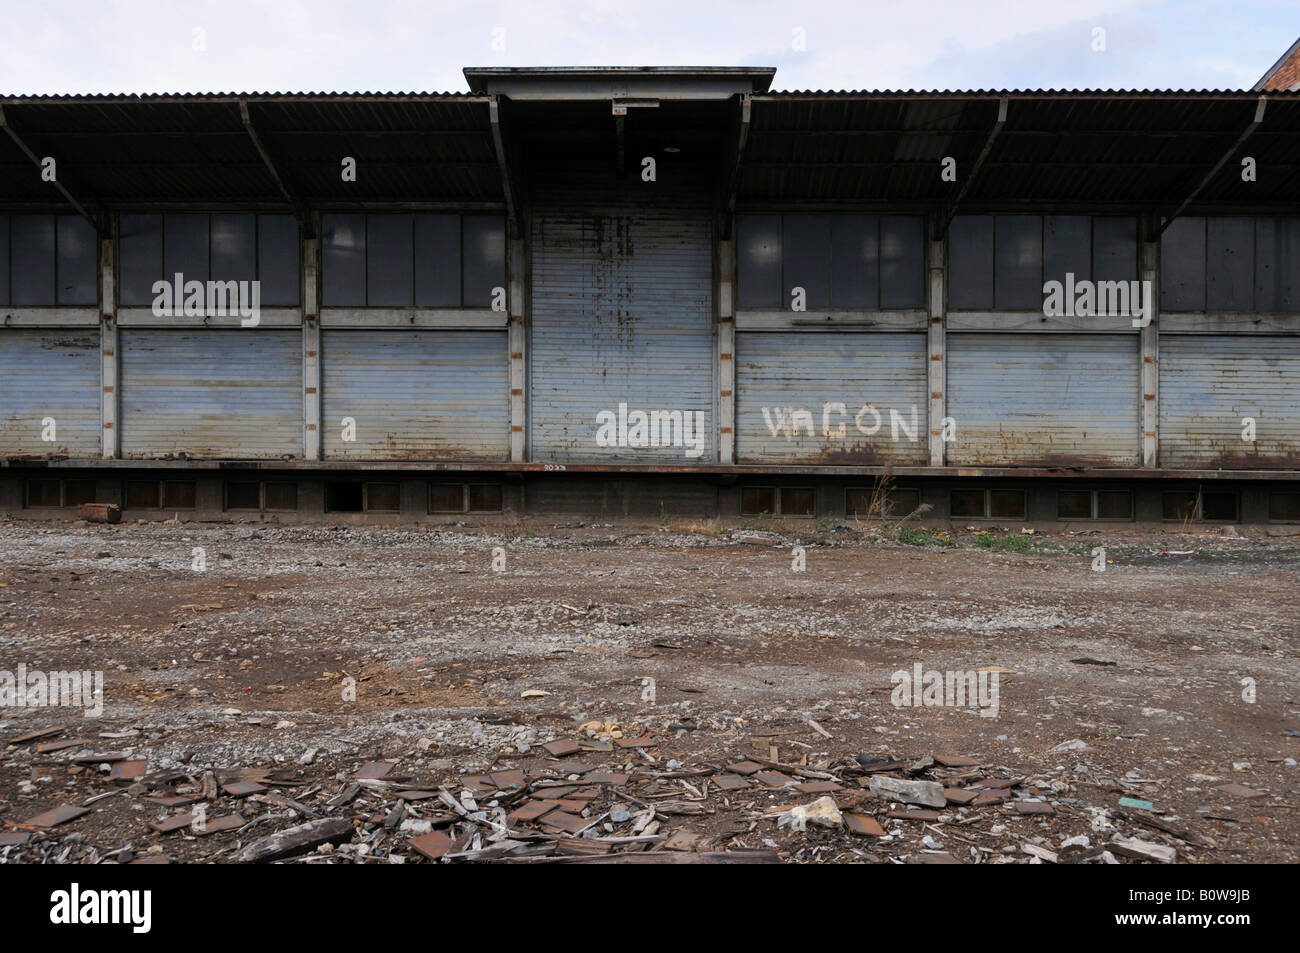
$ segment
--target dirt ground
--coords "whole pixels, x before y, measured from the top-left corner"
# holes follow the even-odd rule
[[[356,834],[297,858],[302,861],[422,862],[408,842],[418,832],[445,827],[459,850],[479,847],[474,824],[439,800],[395,801],[400,789],[445,787],[470,809],[515,805],[480,776],[519,767],[530,778],[577,779],[592,765],[632,775],[574,812],[598,821],[587,834],[615,838],[631,829],[623,816],[670,797],[688,806],[655,814],[659,835],[634,847],[662,851],[664,836],[686,831],[670,848],[716,851],[768,847],[786,861],[1038,862],[1088,838],[1078,859],[1096,862],[1116,834],[1178,849],[1178,862],[1300,862],[1296,760],[1300,755],[1300,540],[1238,532],[1022,534],[1019,526],[940,533],[847,525],[586,525],[534,518],[503,524],[382,527],[287,527],[250,523],[99,525],[22,522],[0,523],[0,670],[102,670],[105,682],[101,718],[68,707],[0,708],[0,831],[22,842],[0,847],[2,861],[225,860],[256,838],[330,812],[353,818]],[[1014,798],[984,806],[947,805],[939,818],[889,817],[892,802],[866,788],[883,761],[898,779],[937,780],[949,789],[1015,780]],[[170,784],[181,803],[208,775],[262,782],[251,799],[207,792],[213,816],[238,811],[246,826],[200,837],[149,830],[170,806],[146,799]],[[894,706],[895,672],[997,670],[999,706]],[[783,810],[815,801],[823,778],[839,808],[881,822],[884,837],[789,824]],[[723,766],[754,758],[791,782],[726,790]],[[392,761],[392,773],[334,807],[364,763]],[[58,804],[89,806],[89,813],[54,827],[23,823]],[[148,761],[142,782],[109,778],[110,753]],[[543,742],[577,739],[579,762],[552,759]],[[1051,814],[1022,812],[1024,803],[1047,803]],[[1105,546],[1106,569],[1093,570],[1096,546]]]

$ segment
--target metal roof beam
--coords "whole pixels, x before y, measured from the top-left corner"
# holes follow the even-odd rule
[[[998,99],[998,111],[996,120],[988,133],[981,151],[967,174],[957,194],[938,217],[935,238],[945,236],[959,205],[976,180],[980,170],[991,151],[995,142],[1005,126],[1008,109],[1008,97],[1003,96]]]
[[[100,222],[96,220],[59,180],[56,171],[56,176],[50,183],[56,188],[63,197],[85,220],[89,222],[98,234],[105,232]],[[42,169],[42,161],[11,126],[5,113],[3,105],[0,105],[0,125],[17,146],[33,163],[38,169]]]
[[[516,201],[516,191],[505,148],[501,122],[499,97],[493,96],[489,102],[489,112],[492,135],[506,208],[509,236],[512,240],[522,238],[523,229]]]
[[[312,237],[313,232],[311,218],[303,204],[297,200],[287,187],[276,166],[252,122],[247,101],[241,98],[238,104],[242,123],[248,136],[262,160],[263,164],[280,192],[293,209],[303,231],[304,237]]]
[[[1264,118],[1268,96],[1259,96],[1253,120],[1247,125],[1230,148],[1218,160],[1206,175],[1185,196],[1172,213],[1165,218],[1149,237],[1150,242],[1158,240],[1165,230],[1178,218],[1236,153],[1261,124]]]
[[[723,238],[730,238],[741,177],[741,167],[749,136],[752,112],[752,96],[747,94],[740,97],[740,112],[735,155],[727,181],[725,211],[723,225]]]

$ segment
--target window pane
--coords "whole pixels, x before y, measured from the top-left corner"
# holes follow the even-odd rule
[[[163,508],[168,509],[194,509],[196,504],[196,484],[192,481],[165,481],[163,485]]]
[[[919,308],[924,306],[925,249],[924,244],[924,220],[919,216],[886,216],[881,219],[881,270],[880,279],[882,308]]]
[[[365,216],[358,214],[323,215],[322,305],[333,307],[364,306],[366,302],[365,227]]]
[[[503,218],[492,216],[466,216],[463,220],[463,303],[465,307],[491,307],[495,289],[505,287],[505,236]]]
[[[367,483],[366,488],[366,509],[370,511],[397,512],[400,508],[400,491],[399,484],[393,483]]]
[[[78,216],[59,216],[58,221],[58,261],[57,265],[58,301],[59,305],[95,305],[97,301],[97,269],[98,265],[97,240],[95,229],[84,219]]]
[[[257,217],[258,237],[258,278],[261,283],[261,305],[268,306],[295,307],[300,304],[300,238],[297,220],[291,215],[262,215]]]
[[[1237,494],[1233,492],[1205,492],[1202,498],[1202,520],[1209,521],[1236,521],[1238,517],[1237,510]]]
[[[741,497],[741,515],[773,515],[776,511],[776,492],[774,487],[743,487]]]
[[[783,272],[782,309],[789,308],[794,299],[794,288],[804,288],[806,307],[811,310],[824,309],[830,305],[830,215],[785,215],[783,222]]]
[[[1207,306],[1209,310],[1253,311],[1254,297],[1254,219],[1243,217],[1212,217],[1207,220],[1207,266],[1206,270]]]
[[[75,506],[96,501],[96,480],[65,480],[63,489],[65,506]]]
[[[259,482],[226,482],[226,509],[231,510],[257,510],[261,509],[260,486]]]
[[[1008,518],[1023,519],[1025,515],[1025,493],[1021,490],[989,490],[989,515],[993,518]]]
[[[1042,280],[1042,221],[1039,216],[1025,215],[1002,215],[995,218],[996,239],[995,244],[995,307],[999,309],[1041,309],[1043,304]]]
[[[740,215],[737,224],[738,247],[737,252],[738,307],[749,308],[776,309],[782,307],[781,244],[781,217],[777,215]]]
[[[0,212],[0,306],[9,304],[9,216]]]
[[[409,215],[382,215],[367,215],[367,291],[366,302],[368,306],[410,307],[413,303],[413,217]]]
[[[209,223],[207,215],[195,214],[166,214],[164,218],[164,277],[173,281],[175,273],[182,273],[185,283],[194,280],[206,282],[209,276]]]
[[[1163,519],[1168,520],[1186,521],[1191,519],[1195,510],[1196,497],[1194,493],[1183,491],[1165,492],[1162,497],[1162,507]]]
[[[879,257],[878,218],[874,216],[852,215],[837,215],[832,217],[832,284],[831,303],[835,309],[876,309],[879,303],[878,277]]]
[[[1111,519],[1124,520],[1133,519],[1132,494],[1128,491],[1099,491],[1097,495],[1097,514],[1099,519]]]
[[[993,220],[991,216],[957,216],[952,220],[949,230],[949,286],[947,290],[950,309],[986,310],[993,308]]]
[[[469,510],[473,512],[500,512],[503,508],[503,494],[501,485],[487,484],[489,485],[469,485]]]
[[[154,509],[159,508],[159,482],[150,480],[140,481],[126,481],[125,492],[125,508],[135,508]]]
[[[264,485],[265,503],[265,510],[297,510],[297,484],[288,482],[269,482]]]
[[[57,507],[61,505],[61,488],[60,481],[56,479],[36,479],[27,481],[27,507]]]
[[[464,508],[464,490],[462,484],[433,484],[430,488],[430,511],[435,512],[462,512]]]
[[[1137,254],[1137,230],[1136,219],[1131,217],[1094,217],[1093,222],[1094,276],[1097,281],[1131,281],[1138,279]]]
[[[152,284],[163,277],[162,258],[162,221],[160,215],[152,214],[124,215],[119,217],[119,302],[125,306],[150,306],[154,299]]]
[[[254,216],[239,214],[214,214],[211,218],[211,278],[218,281],[250,281],[256,278],[255,263],[255,251]]]
[[[984,518],[984,491],[980,489],[960,489],[950,491],[950,517],[965,517]]]
[[[424,214],[415,217],[415,306],[420,307],[459,307],[461,303],[461,273],[460,216]]]
[[[1256,292],[1255,309],[1261,311],[1283,311],[1300,309],[1300,218],[1279,218],[1258,218],[1256,225]]]
[[[55,248],[54,215],[39,215],[17,214],[12,216],[11,231],[12,304],[16,306],[28,305],[47,306],[55,304]]]
[[[1300,521],[1300,493],[1276,492],[1270,494],[1269,501],[1269,520],[1284,521],[1293,522]]]
[[[813,516],[815,512],[815,493],[812,488],[794,487],[783,487],[781,491],[781,514],[785,516]]]
[[[1161,242],[1161,308],[1170,311],[1204,311],[1206,298],[1205,221],[1204,217],[1188,217],[1175,220],[1164,232]]]
[[[874,514],[870,514],[872,491],[866,488],[848,488],[846,492],[846,512],[848,516],[865,518]]]
[[[1061,215],[1044,217],[1044,282],[1054,280],[1066,283],[1066,274],[1073,274],[1076,282],[1091,279],[1091,249],[1092,229],[1090,216],[1081,215]]]
[[[1063,490],[1058,492],[1058,519],[1092,519],[1092,495],[1090,491],[1082,490]]]

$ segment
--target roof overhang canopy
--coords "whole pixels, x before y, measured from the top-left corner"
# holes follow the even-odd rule
[[[775,73],[775,68],[694,67],[467,67],[463,71],[472,93],[508,97],[515,100],[627,100],[644,101],[685,100],[725,100],[733,96],[767,92]]]

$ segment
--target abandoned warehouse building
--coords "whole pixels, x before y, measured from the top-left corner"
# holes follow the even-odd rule
[[[771,91],[772,68],[466,68],[469,92],[0,96],[0,510],[12,517],[67,518],[79,502],[117,503],[129,519],[448,520],[564,511],[599,518],[678,516],[865,517],[883,479],[885,513],[900,517],[928,503],[927,523],[1300,524],[1300,91]]]

